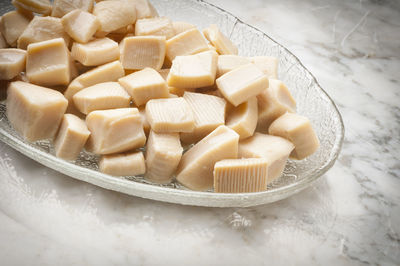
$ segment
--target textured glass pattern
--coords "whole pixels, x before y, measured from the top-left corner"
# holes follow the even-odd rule
[[[209,192],[201,192],[191,191],[175,183],[164,185],[153,184],[146,181],[140,176],[136,177],[117,178],[100,173],[97,166],[98,156],[82,152],[76,162],[69,162],[56,158],[52,146],[49,141],[40,141],[33,143],[26,142],[12,129],[5,115],[6,108],[4,102],[0,102],[0,139],[20,152],[44,165],[77,179],[82,180],[109,189],[136,196],[157,200],[176,203],[204,206],[227,207],[252,206],[277,201],[298,192],[308,186],[325,172],[334,164],[342,144],[344,133],[344,129],[341,117],[336,107],[330,98],[322,89],[312,75],[293,54],[260,31],[242,22],[232,15],[219,8],[202,1],[189,0],[152,0],[154,6],[158,9],[160,14],[168,16],[176,20],[185,21],[195,24],[201,29],[213,23],[218,25],[223,32],[232,39],[239,49],[239,55],[271,55],[279,58],[279,76],[285,83],[291,91],[297,102],[299,113],[308,117],[311,121],[321,143],[320,149],[310,157],[301,161],[289,161],[285,169],[284,176],[269,186],[268,190],[264,192],[241,194],[224,194]],[[0,2],[0,12],[4,13],[12,9],[8,2]]]

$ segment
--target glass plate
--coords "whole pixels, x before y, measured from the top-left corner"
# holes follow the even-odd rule
[[[11,127],[5,115],[5,107],[4,102],[0,102],[0,139],[7,144],[29,157],[48,167],[77,179],[108,189],[140,197],[167,202],[191,205],[221,207],[242,207],[259,205],[283,199],[300,191],[308,186],[328,170],[334,163],[340,151],[344,135],[344,128],[340,114],[335,105],[313,76],[292,53],[262,32],[240,20],[226,11],[203,1],[187,0],[153,0],[152,2],[160,14],[178,20],[190,22],[202,29],[210,24],[217,24],[223,33],[230,37],[239,49],[239,54],[245,56],[270,55],[279,58],[279,77],[288,86],[297,102],[298,113],[306,116],[310,119],[319,138],[321,145],[318,151],[307,159],[300,161],[289,160],[282,177],[268,187],[268,191],[253,193],[229,194],[191,191],[174,182],[167,185],[160,185],[147,182],[141,177],[128,177],[122,178],[114,177],[98,172],[97,157],[88,153],[82,152],[76,162],[68,162],[55,157],[52,146],[48,141],[42,141],[31,143],[24,141]],[[13,9],[9,2],[0,2],[1,14]]]

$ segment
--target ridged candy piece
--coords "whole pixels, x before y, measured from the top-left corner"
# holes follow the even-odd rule
[[[12,2],[14,6],[18,7],[23,8],[32,12],[41,14],[45,15],[49,15],[52,9],[52,6],[50,0],[13,0]]]
[[[268,129],[272,122],[280,116],[287,112],[291,112],[291,113],[296,111],[296,103],[290,92],[283,82],[278,80],[273,79],[269,79],[269,88],[265,90],[257,96],[258,102],[258,118],[257,131],[267,133]]]
[[[87,114],[93,111],[98,110],[102,110],[118,108],[122,108],[129,107],[131,98],[129,94],[120,86],[118,82],[107,82],[103,83],[100,83],[86,88],[76,93],[73,97],[74,104],[81,113]]]
[[[62,38],[55,39],[34,43],[29,45],[27,51],[26,74],[30,82],[40,85],[45,86],[68,85],[70,82],[73,75],[71,74],[72,63],[67,46]]]
[[[177,170],[177,174],[176,179],[185,186],[193,190],[198,190],[202,191],[213,187],[213,172],[214,164],[219,161],[225,159],[237,159],[239,135],[234,131],[225,126],[220,126],[191,148],[185,153],[183,155]]]
[[[172,62],[175,58],[177,56],[187,55],[191,55],[208,50],[209,48],[205,39],[199,31],[198,29],[194,28],[183,32],[167,40],[166,45],[166,55],[168,59]]]
[[[130,3],[123,1],[103,1],[98,3],[94,6],[93,13],[99,20],[101,25],[101,31],[109,33],[123,27],[133,24],[136,20],[136,10],[135,6]]]
[[[222,55],[225,54],[230,54],[237,55],[238,53],[238,49],[218,28],[214,23],[207,28],[202,31],[204,35],[216,49],[218,53]]]
[[[310,120],[306,117],[293,113],[286,113],[274,121],[271,125],[269,129],[269,134],[279,136],[285,138],[293,143],[295,147],[289,157],[300,160],[305,158],[313,154],[320,146],[318,138],[311,124]]]
[[[120,58],[121,62],[125,69],[134,70],[145,69],[143,68],[149,67],[153,68],[157,70],[161,69],[164,61],[166,49],[166,40],[164,36],[136,36],[132,37],[127,37],[123,39],[120,45]]]
[[[146,105],[146,117],[149,124],[152,130],[158,133],[192,132],[193,131],[194,125],[194,121],[192,112],[189,107],[186,101],[181,97],[176,98],[160,99],[154,99],[149,101]]]
[[[35,16],[18,39],[18,48],[23,49],[27,49],[29,44],[58,38],[63,38],[67,46],[69,45],[70,39],[69,35],[64,31],[64,28],[61,22],[61,19],[52,17],[41,17]]]
[[[68,102],[60,92],[43,87],[20,81],[16,81],[9,84],[6,106],[6,111],[7,117],[14,129],[28,141],[33,141],[51,138],[53,138],[56,133],[66,109]]]
[[[253,63],[265,74],[266,74],[269,79],[277,79],[278,77],[278,60],[276,57],[268,56],[257,56],[253,57],[249,57],[249,60]]]
[[[267,189],[268,165],[268,160],[261,158],[251,158],[247,159],[230,159],[218,161],[214,167],[214,192],[221,193],[240,193],[259,192]]]
[[[186,56],[177,56],[174,60],[167,79],[168,85],[172,87],[187,89],[191,89],[209,86],[213,85],[215,81],[217,62],[218,53],[211,51],[206,51],[198,54]]]
[[[1,16],[0,30],[3,35],[4,38],[8,44],[12,47],[17,47],[17,41],[18,39],[30,23],[30,19],[28,17],[17,11],[11,11]]]
[[[120,54],[119,51],[118,43],[108,38],[102,38],[100,39],[96,39],[84,44],[78,43],[74,43],[71,50],[73,58],[79,62],[86,66],[96,66],[105,64],[119,59]]]
[[[78,117],[74,115],[70,114],[64,114],[62,122],[60,128],[54,141],[54,145],[55,151],[56,156],[68,160],[75,160],[78,156],[80,152],[83,148],[86,142],[90,135],[90,132],[87,127],[84,121]]]
[[[61,21],[65,32],[76,41],[82,43],[86,43],[92,38],[95,33],[100,27],[101,25],[99,21],[96,16],[95,16],[90,13],[77,9],[68,13],[62,17]]]
[[[225,113],[226,101],[222,98],[210,95],[203,94],[199,93],[185,92],[183,98],[185,99],[193,113],[194,121],[194,130],[189,133],[181,133],[181,141],[187,144],[197,142],[215,129],[220,125],[224,125],[225,119]]]
[[[142,152],[132,152],[130,153],[126,153],[107,155],[102,156],[99,162],[99,170],[104,173],[115,176],[130,176],[141,175],[145,173],[146,167],[144,157]]]
[[[252,62],[248,59],[248,58],[240,56],[234,55],[220,55],[218,56],[217,69],[217,77],[219,77],[226,73],[239,67],[248,64]]]
[[[17,75],[25,69],[26,57],[26,51],[19,49],[10,48],[6,49],[0,49],[0,80],[10,80],[17,76]]]
[[[56,17],[62,17],[70,12],[74,10],[80,10],[91,13],[93,9],[94,4],[94,0],[54,0],[54,3],[52,9],[51,16]]]
[[[154,131],[150,131],[150,134],[147,142],[146,151],[146,164],[147,168],[146,179],[158,183],[168,183],[171,181],[173,173],[174,173],[182,157],[183,149],[181,145],[178,133],[155,133]]]
[[[138,71],[126,76],[121,78],[118,80],[121,85],[128,93],[132,98],[135,104],[139,106],[146,104],[149,100],[159,98],[169,98],[169,92],[165,81],[157,71],[151,68],[145,68],[144,70]]]
[[[247,101],[232,109],[227,115],[226,122],[226,126],[236,131],[240,136],[241,140],[249,137],[253,135],[257,125],[258,114],[257,99],[255,96]]]
[[[146,137],[144,133],[141,118],[137,108],[120,108],[118,109],[104,110],[94,111],[88,114],[86,118],[86,123],[91,133],[91,135],[86,145],[86,149],[97,154],[110,154],[123,152],[143,147],[146,141]]]
[[[174,28],[175,35],[177,35],[181,33],[191,29],[196,28],[196,26],[187,22],[181,21],[173,21],[172,24],[173,30]]]
[[[294,148],[294,145],[289,141],[285,139],[280,137],[263,134],[256,132],[253,136],[239,142],[239,158],[265,158],[268,162],[268,183],[272,182],[272,181],[281,176],[285,167],[287,159]]]
[[[135,35],[138,36],[144,36],[148,35],[159,36],[165,36],[167,40],[175,35],[175,33],[170,19],[166,17],[157,17],[159,18],[155,18],[141,19],[137,20],[135,24]]]
[[[231,71],[223,75],[216,80],[217,87],[227,100],[232,104],[236,106],[248,100],[252,97],[257,95],[267,88],[268,88],[268,79],[266,75],[253,64],[247,64]]]

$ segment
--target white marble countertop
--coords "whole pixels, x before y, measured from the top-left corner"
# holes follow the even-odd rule
[[[106,190],[78,181],[46,168],[0,143],[0,265],[7,265],[211,265],[356,265],[360,264],[387,265],[400,265],[400,73],[400,3],[396,1],[369,1],[365,0],[339,1],[319,0],[297,1],[293,0],[275,1],[249,0],[209,0],[214,4],[229,11],[248,23],[262,30],[292,51],[317,78],[321,85],[336,102],[343,116],[346,129],[345,142],[340,156],[334,167],[313,185],[299,194],[275,203],[251,208],[204,208],[175,205],[132,197]]]

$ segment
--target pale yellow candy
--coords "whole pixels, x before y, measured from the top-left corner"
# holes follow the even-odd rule
[[[296,112],[296,103],[290,92],[283,82],[278,80],[273,79],[269,79],[269,88],[265,90],[257,96],[258,102],[258,118],[257,131],[263,132],[267,132],[270,125],[275,119],[287,112]]]
[[[19,49],[10,48],[6,49],[0,49],[0,80],[10,80],[17,76],[17,75],[25,69],[26,55],[26,51]]]
[[[157,70],[161,69],[164,61],[166,49],[166,40],[164,36],[135,36],[133,37],[127,37],[123,39],[120,45],[120,58],[121,62],[125,69],[136,70],[143,69],[147,67],[153,68]]]
[[[182,21],[173,21],[172,24],[173,30],[174,28],[175,35],[176,35],[191,29],[196,28],[196,26],[192,24]]]
[[[259,192],[267,189],[268,167],[268,160],[261,158],[251,158],[247,159],[229,159],[218,161],[214,167],[214,192],[221,193],[240,193]]]
[[[144,157],[142,152],[133,152],[129,153],[126,153],[107,155],[102,156],[99,162],[99,170],[104,173],[115,176],[132,176],[141,175],[146,172],[146,167]]]
[[[222,55],[225,54],[230,54],[237,55],[238,53],[238,48],[222,33],[214,23],[207,28],[202,31],[204,35],[216,49],[218,53]]]
[[[225,126],[220,126],[188,150],[182,157],[179,166],[178,166],[176,179],[182,184],[190,189],[202,191],[213,187],[213,169],[216,162],[225,159],[237,159],[239,135],[234,131]]]
[[[172,180],[172,176],[176,169],[182,157],[183,149],[181,145],[178,133],[155,133],[154,131],[150,131],[150,132],[146,147],[146,160],[147,172],[145,178],[153,182],[160,183],[168,183]]]
[[[191,55],[208,50],[209,50],[208,44],[205,39],[199,31],[195,28],[188,30],[183,32],[167,40],[166,45],[166,55],[168,59],[172,62],[175,58],[177,56],[187,55]]]
[[[269,129],[269,134],[279,136],[287,139],[293,143],[295,147],[289,157],[300,160],[305,158],[313,154],[319,147],[319,141],[317,136],[311,124],[310,120],[306,117],[293,113],[286,113],[281,116],[272,123]]]
[[[128,2],[122,1],[105,1],[98,3],[94,6],[93,13],[99,20],[101,25],[101,31],[109,33],[122,27],[124,27],[134,23],[136,20],[136,10],[135,6]]]
[[[123,152],[142,147],[146,141],[146,137],[143,131],[143,127],[138,109],[136,108],[118,108],[120,109],[102,110],[94,111],[88,114],[86,118],[86,123],[91,133],[91,135],[87,143],[86,148],[90,151],[97,154],[109,154]]]
[[[13,5],[23,8],[32,12],[41,14],[46,15],[50,14],[52,7],[50,0],[13,0]]]
[[[236,55],[219,55],[218,57],[217,70],[217,77],[219,77],[228,72],[241,66],[251,63],[251,62],[248,58]]]
[[[186,56],[177,56],[174,60],[168,76],[167,81],[169,86],[178,88],[191,89],[209,86],[213,85],[215,81],[217,61],[218,56],[216,52],[210,51],[206,51],[198,54]]]
[[[54,141],[54,145],[55,151],[56,156],[68,160],[75,160],[78,156],[80,152],[83,148],[86,142],[90,135],[90,133],[86,126],[85,122],[78,117],[74,115],[70,114],[64,114],[62,122],[60,128]]]
[[[253,57],[249,57],[249,60],[253,63],[265,74],[266,74],[269,79],[277,79],[278,77],[278,60],[276,57],[268,56],[257,56]]]
[[[18,1],[16,0],[11,0],[11,4],[15,7],[16,11],[17,11],[25,16],[31,20],[33,19],[34,15],[32,11],[28,9],[26,9],[26,6],[25,6]]]
[[[136,13],[137,19],[147,18],[154,17],[156,12],[156,11],[149,1],[147,0],[118,0],[120,1],[124,1],[131,5],[136,7]],[[111,0],[113,1],[115,0]]]
[[[266,75],[253,64],[247,64],[228,72],[217,79],[216,83],[220,91],[229,102],[235,106],[237,106],[242,103],[248,100],[252,97],[257,95],[267,88],[268,88],[268,79]]]
[[[16,81],[9,84],[6,106],[6,111],[7,117],[14,129],[28,141],[33,141],[51,138],[53,138],[59,127],[62,118],[67,107],[68,102],[60,92],[21,81]]]
[[[84,44],[80,43],[74,43],[71,50],[73,58],[79,62],[86,66],[96,66],[101,65],[118,60],[120,55],[118,43],[108,38],[103,38],[99,39],[95,39],[89,42]]]
[[[147,103],[149,100],[157,98],[169,98],[169,93],[167,85],[165,81],[157,71],[151,68],[145,68],[144,70],[138,71],[126,76],[121,78],[118,80],[121,85],[128,93],[132,98],[137,107]]]
[[[8,44],[12,47],[16,47],[17,45],[17,41],[20,36],[24,31],[29,24],[30,23],[30,19],[21,13],[17,11],[10,11],[2,16],[1,22],[0,25],[0,30],[4,38]]]
[[[138,36],[154,35],[155,36],[165,36],[167,40],[175,35],[175,33],[170,19],[166,17],[157,17],[159,18],[138,19],[135,24],[135,35]]]
[[[29,45],[27,51],[26,74],[30,82],[36,84],[45,86],[68,85],[71,79],[71,63],[67,46],[62,38],[58,38],[51,40],[35,43]]]
[[[59,38],[63,38],[67,46],[69,45],[70,39],[69,35],[65,32],[62,24],[61,19],[52,17],[41,17],[35,16],[18,39],[18,48],[27,49],[28,44]]]
[[[253,136],[239,142],[239,151],[238,158],[265,158],[268,162],[268,184],[282,175],[288,158],[290,154],[294,148],[294,145],[289,141],[285,139],[280,137],[263,134],[256,132]]]
[[[252,136],[256,128],[257,124],[258,114],[257,99],[258,98],[254,97],[232,109],[228,114],[226,120],[226,126],[236,131],[240,136],[241,140]]]
[[[82,43],[86,43],[92,38],[95,33],[101,26],[99,21],[97,17],[87,12],[83,11],[79,9],[77,9],[68,13],[62,17],[61,21],[65,31],[76,41]]]
[[[182,133],[181,138],[182,142],[187,143],[193,143],[198,141],[204,137],[215,129],[220,125],[224,125],[225,117],[225,111],[226,101],[222,98],[210,95],[203,94],[199,93],[185,92],[183,98],[185,99],[193,113],[194,119],[194,130],[189,133]]]
[[[70,12],[74,10],[80,10],[91,13],[93,9],[94,4],[94,0],[54,0],[54,4],[53,4],[51,16],[56,17],[62,17]]]
[[[127,92],[120,86],[118,82],[104,82],[85,88],[77,93],[73,97],[73,101],[75,106],[81,113],[87,114],[93,111],[98,110],[102,110],[118,108],[122,108],[129,107],[131,98]]]
[[[154,99],[149,101],[146,105],[146,117],[149,124],[152,130],[158,133],[192,132],[194,128],[194,120],[192,112],[189,107],[186,101],[181,97],[176,98],[160,99]]]

